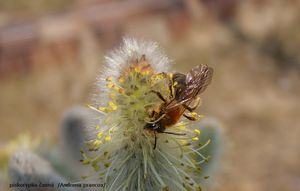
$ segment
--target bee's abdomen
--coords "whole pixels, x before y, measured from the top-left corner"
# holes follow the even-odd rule
[[[182,108],[183,107],[179,106],[177,107],[176,107],[172,109],[167,112],[165,117],[163,119],[162,118],[160,122],[163,126],[168,127],[169,127],[177,123],[177,122],[180,118],[182,114]]]

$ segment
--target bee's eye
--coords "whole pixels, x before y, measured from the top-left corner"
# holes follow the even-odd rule
[[[150,126],[152,128],[153,128],[157,125],[155,123],[151,123]]]
[[[143,127],[146,128],[151,129],[155,128],[156,124],[154,123],[148,123]]]

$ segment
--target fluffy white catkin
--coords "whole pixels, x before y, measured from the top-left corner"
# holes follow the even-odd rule
[[[89,147],[89,151],[82,150],[83,158],[82,163],[92,166],[95,171],[94,177],[99,178],[101,182],[105,183],[105,190],[113,191],[122,190],[137,190],[141,191],[164,190],[201,190],[200,180],[204,180],[201,174],[201,165],[207,161],[206,156],[202,155],[201,150],[207,144],[199,145],[198,138],[200,134],[200,129],[190,127],[190,122],[186,120],[181,120],[169,128],[171,132],[184,134],[186,135],[182,136],[161,133],[157,134],[157,147],[153,150],[154,140],[154,133],[144,128],[145,124],[151,120],[150,114],[152,110],[159,107],[163,102],[158,96],[150,92],[151,89],[159,92],[166,98],[170,97],[170,91],[168,85],[169,81],[162,74],[162,72],[168,73],[171,63],[170,59],[166,56],[157,43],[129,38],[125,38],[120,48],[109,53],[105,60],[106,60],[104,69],[98,78],[97,84],[99,92],[94,103],[88,107],[96,112],[97,117],[93,132],[94,137],[87,141]]]

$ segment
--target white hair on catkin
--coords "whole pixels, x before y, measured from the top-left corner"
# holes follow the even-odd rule
[[[184,120],[177,122],[170,127],[170,131],[164,131],[166,125],[159,121],[168,113],[155,112],[156,107],[162,110],[166,103],[162,97],[167,97],[176,101],[172,94],[173,82],[173,73],[169,73],[170,60],[165,55],[155,42],[124,38],[121,47],[108,54],[104,68],[97,80],[98,98],[90,108],[97,113],[94,128],[93,137],[86,141],[88,147],[87,152],[81,149],[82,157],[81,164],[90,165],[96,173],[83,178],[92,178],[96,176],[105,184],[104,190],[111,191],[123,189],[144,191],[157,190],[163,191],[172,190],[200,190],[201,169],[201,165],[209,159],[200,152],[210,141],[200,145],[197,141],[199,140],[200,130],[190,128],[189,122]],[[196,120],[201,116],[194,112],[189,115],[197,116]],[[155,124],[156,128],[148,128],[149,124]],[[158,114],[152,117],[151,113]]]
[[[105,57],[105,63],[103,68],[100,74],[97,78],[97,95],[94,101],[96,105],[106,105],[108,98],[107,92],[110,90],[106,88],[106,78],[110,76],[114,79],[118,79],[122,71],[130,66],[132,60],[140,59],[144,54],[148,63],[152,66],[154,71],[158,73],[161,72],[165,72],[169,71],[169,67],[172,62],[166,55],[164,51],[159,46],[157,42],[143,40],[134,38],[124,37],[122,43],[120,47],[108,53]]]

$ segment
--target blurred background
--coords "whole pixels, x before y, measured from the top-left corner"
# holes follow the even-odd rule
[[[101,70],[104,54],[119,44],[123,36],[142,38],[159,42],[170,58],[174,59],[174,70],[184,72],[199,64],[207,64],[214,68],[215,74],[211,85],[203,95],[203,103],[199,110],[203,114],[217,118],[223,125],[225,134],[224,149],[218,175],[211,177],[215,185],[211,190],[218,191],[262,191],[266,190],[281,191],[291,191],[300,190],[300,56],[300,2],[296,0],[185,0],[30,0],[23,1],[14,0],[0,0],[0,144],[3,148],[11,139],[15,139],[20,133],[28,132],[32,135],[55,142],[59,139],[59,128],[64,111],[72,106],[88,104],[95,87],[95,79]]]

